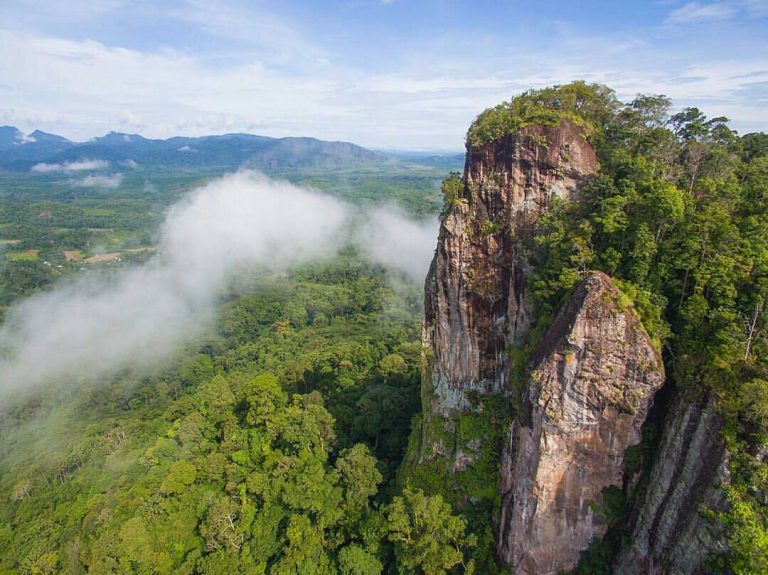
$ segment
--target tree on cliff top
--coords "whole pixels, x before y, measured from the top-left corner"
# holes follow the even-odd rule
[[[613,90],[604,85],[596,83],[588,84],[583,81],[576,81],[569,84],[536,90],[528,90],[508,101],[486,110],[479,115],[470,127],[467,134],[467,145],[478,146],[511,135],[521,129],[531,125],[555,126],[564,118],[567,118],[591,133],[597,128],[601,128],[612,119],[621,105]]]

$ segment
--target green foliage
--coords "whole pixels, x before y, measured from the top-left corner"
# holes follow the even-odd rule
[[[628,307],[630,307],[641,321],[643,327],[649,335],[656,350],[661,354],[662,343],[670,337],[671,333],[668,323],[664,320],[663,315],[666,301],[663,297],[641,288],[629,281],[616,279],[615,283],[621,292],[619,296],[625,298]]]
[[[765,511],[759,502],[745,493],[739,493],[740,486],[724,486],[729,506],[728,512],[719,517],[729,529],[729,542],[730,551],[727,561],[727,571],[736,575],[750,575],[768,572],[768,522],[766,522]],[[714,564],[725,568],[720,561]]]
[[[768,434],[768,380],[756,378],[747,382],[742,385],[740,398],[742,415],[749,423],[755,427],[757,433],[764,435]]]
[[[196,467],[192,463],[185,461],[175,461],[171,467],[167,476],[160,486],[160,491],[165,494],[175,494],[182,493],[186,487],[194,483],[196,478]]]
[[[605,519],[609,526],[615,523],[622,518],[626,510],[625,500],[624,495],[619,487],[611,485],[605,488],[601,492],[601,502],[597,503],[593,501],[589,503],[591,509],[597,514],[601,516]]]
[[[80,524],[85,548],[79,557],[87,569],[97,570],[109,565],[125,573],[170,573],[180,567],[196,549],[199,570],[227,570],[237,565],[237,572],[252,572],[268,567],[275,573],[331,573],[338,548],[360,537],[358,525],[371,512],[369,504],[383,478],[367,447],[360,445],[341,451],[333,461],[329,456],[334,444],[333,419],[316,394],[287,396],[267,374],[252,379],[249,385],[240,385],[231,377],[218,375],[192,397],[192,411],[175,422],[175,448],[167,451],[176,461],[157,460],[146,475],[133,477],[134,486],[118,493],[121,499],[99,504],[104,519],[94,524],[74,513],[70,530]],[[31,572],[46,573],[55,568],[59,556],[48,553],[36,558]],[[217,411],[206,409],[211,397],[204,392],[208,386],[221,390],[224,398]],[[110,476],[108,471],[85,468],[73,483]],[[194,424],[198,444],[189,444],[181,430]],[[367,565],[375,564],[377,553],[368,552]],[[99,542],[111,541],[106,548]]]
[[[439,495],[428,497],[420,490],[416,490],[406,487],[401,496],[396,496],[387,509],[389,540],[394,543],[399,573],[422,573],[426,575],[443,575],[462,562],[462,546],[474,546],[474,539],[463,537],[467,526],[462,519],[453,515],[450,507]]]
[[[467,140],[470,145],[477,146],[511,135],[526,127],[533,125],[555,126],[559,124],[562,118],[566,118],[585,129],[589,133],[609,119],[618,102],[612,90],[600,84],[587,84],[581,80],[569,84],[525,92],[509,101],[488,109],[481,113],[469,128]]]
[[[339,553],[339,570],[342,575],[378,575],[382,573],[383,567],[382,562],[374,555],[357,545],[353,544],[341,549]]]
[[[475,543],[463,553],[467,570],[471,566],[479,573],[500,573],[495,558],[495,545],[492,527],[499,506],[498,481],[499,457],[513,411],[507,398],[472,396],[473,410],[460,416],[454,421],[422,415],[415,426],[408,452],[412,456],[422,449],[422,460],[405,460],[400,479],[413,489],[422,490],[428,495],[438,495],[451,505],[467,525],[467,532]],[[417,447],[415,440],[417,436],[426,444]]]
[[[451,172],[443,181],[441,185],[441,190],[443,198],[443,204],[441,214],[441,220],[456,206],[462,201],[462,197],[464,186],[463,178],[459,172]]]
[[[52,391],[34,403],[17,405],[0,415],[0,498],[0,568],[24,573],[39,572],[156,573],[376,573],[395,569],[393,548],[387,537],[386,520],[379,509],[396,489],[392,479],[404,452],[418,399],[421,348],[419,287],[402,285],[395,294],[382,270],[362,262],[352,250],[332,262],[301,267],[287,277],[263,278],[225,298],[216,336],[197,344],[154,374],[121,374],[97,387]]]
[[[599,539],[594,539],[586,550],[582,554],[576,568],[572,571],[572,575],[609,575],[613,572],[611,567],[615,552],[615,548],[610,542]]]

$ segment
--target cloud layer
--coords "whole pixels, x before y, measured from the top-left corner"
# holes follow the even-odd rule
[[[437,220],[416,221],[408,217],[403,210],[396,206],[388,206],[373,210],[355,235],[355,242],[369,259],[386,267],[402,272],[412,281],[416,283],[423,282],[435,249],[438,226]]]
[[[109,175],[98,175],[90,174],[78,180],[71,181],[71,185],[75,187],[96,188],[112,190],[119,188],[123,178],[123,174],[119,173]]]
[[[354,209],[336,199],[251,172],[243,172],[209,183],[171,210],[162,228],[160,250],[146,265],[126,271],[108,281],[97,281],[92,275],[31,298],[10,309],[0,332],[0,395],[51,383],[102,377],[123,368],[152,364],[170,355],[179,345],[201,333],[213,320],[217,295],[241,266],[283,270],[299,262],[331,256],[349,237],[349,225]],[[407,274],[419,281],[424,277],[435,244],[436,224],[415,223],[394,209],[379,209],[365,216],[369,222],[352,235],[373,260]]]

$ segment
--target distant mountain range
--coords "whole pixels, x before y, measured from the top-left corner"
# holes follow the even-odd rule
[[[112,166],[114,170],[122,166],[170,166],[182,168],[214,168],[235,169],[241,167],[264,169],[303,168],[336,168],[373,166],[402,160],[349,143],[300,137],[274,138],[240,133],[215,136],[193,137],[175,137],[163,140],[146,138],[139,135],[114,132],[82,143],[74,142],[60,136],[39,131],[25,134],[13,126],[1,126],[0,131],[0,170],[20,172],[31,171],[50,172],[58,169],[87,169],[82,166]]]

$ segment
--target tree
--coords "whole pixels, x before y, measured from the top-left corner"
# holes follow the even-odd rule
[[[210,552],[221,550],[230,555],[237,554],[244,542],[244,535],[238,530],[239,512],[238,505],[229,497],[221,496],[216,498],[207,511],[204,519],[199,528],[200,532],[205,542],[206,551]]]
[[[160,489],[163,493],[170,494],[177,494],[181,493],[190,485],[195,482],[197,469],[193,464],[187,461],[177,461],[171,466],[170,471],[161,485]]]
[[[399,573],[423,573],[427,575],[442,575],[463,561],[462,545],[472,545],[474,541],[465,537],[466,524],[464,520],[452,514],[449,504],[445,503],[440,495],[427,496],[419,489],[406,488],[401,496],[395,497],[387,509],[389,540],[394,543]]]
[[[357,545],[351,544],[341,549],[338,556],[339,568],[342,575],[378,575],[382,573],[383,567],[381,562],[378,558]]]
[[[365,445],[359,444],[349,449],[342,451],[336,462],[335,467],[339,473],[344,491],[343,499],[344,521],[349,523],[357,521],[364,512],[368,509],[369,499],[375,495],[382,480],[382,476],[377,467],[377,462]]]
[[[282,556],[271,571],[276,575],[332,575],[335,571],[330,559],[323,546],[322,532],[306,515],[293,515],[289,520],[286,531],[287,541]]]

